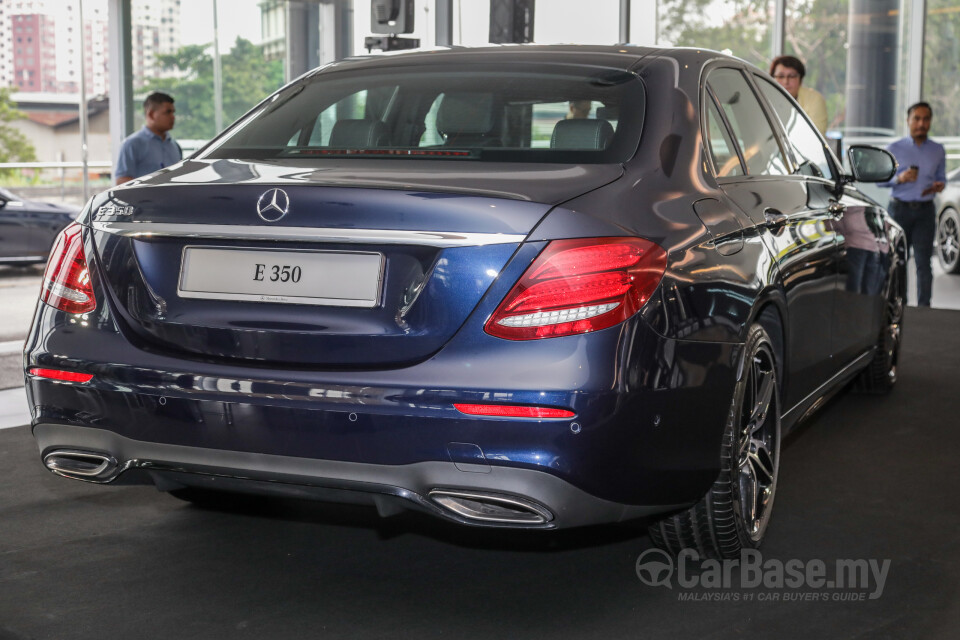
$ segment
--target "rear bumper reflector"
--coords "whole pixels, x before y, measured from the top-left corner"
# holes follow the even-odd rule
[[[576,415],[573,411],[551,407],[545,407],[510,405],[480,404],[453,404],[459,412],[469,415],[500,417],[533,418],[571,418]]]
[[[29,368],[29,374],[38,377],[60,381],[85,383],[90,381],[94,376],[91,374],[53,369],[43,368]]]

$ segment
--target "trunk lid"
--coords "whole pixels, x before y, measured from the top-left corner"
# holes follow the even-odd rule
[[[453,184],[445,173],[432,181],[420,171],[412,175],[406,188],[399,188],[399,174],[349,182],[342,169],[327,176],[316,170],[222,161],[185,163],[194,169],[163,173],[96,198],[89,215],[101,283],[121,323],[133,338],[155,349],[200,357],[299,366],[350,368],[401,366],[425,359],[442,347],[458,330],[527,235],[550,209],[552,203],[532,201],[534,195],[550,200],[584,192],[619,177],[619,166],[585,172],[574,189],[568,179],[563,188],[534,185],[525,191],[515,173],[501,172],[501,189],[490,170],[457,191],[436,183]]]

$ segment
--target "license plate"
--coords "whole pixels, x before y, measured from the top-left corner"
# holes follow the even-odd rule
[[[280,251],[249,249],[216,249],[196,247],[185,247],[183,254],[178,292],[181,297],[211,299],[371,308],[378,305],[383,271],[383,255],[378,253],[318,251]]]

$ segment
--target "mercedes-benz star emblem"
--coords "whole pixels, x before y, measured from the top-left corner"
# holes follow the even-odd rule
[[[274,222],[279,220],[288,213],[290,205],[289,197],[286,192],[278,188],[274,188],[263,193],[260,197],[257,203],[257,214],[265,221],[270,222]]]

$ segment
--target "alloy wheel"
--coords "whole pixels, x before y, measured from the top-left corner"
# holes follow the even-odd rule
[[[760,541],[770,514],[775,493],[778,468],[779,443],[778,412],[776,386],[776,372],[772,355],[763,344],[753,356],[746,376],[737,449],[737,482],[736,501],[745,533],[754,542]]]
[[[886,303],[886,317],[885,338],[881,343],[881,348],[887,349],[887,357],[889,364],[888,378],[891,385],[897,380],[897,364],[901,338],[904,309],[904,298],[900,278],[900,271],[896,271],[891,281]]]
[[[960,268],[960,215],[955,209],[947,209],[941,214],[937,230],[936,245],[938,257],[944,270],[951,273],[957,272]]]

